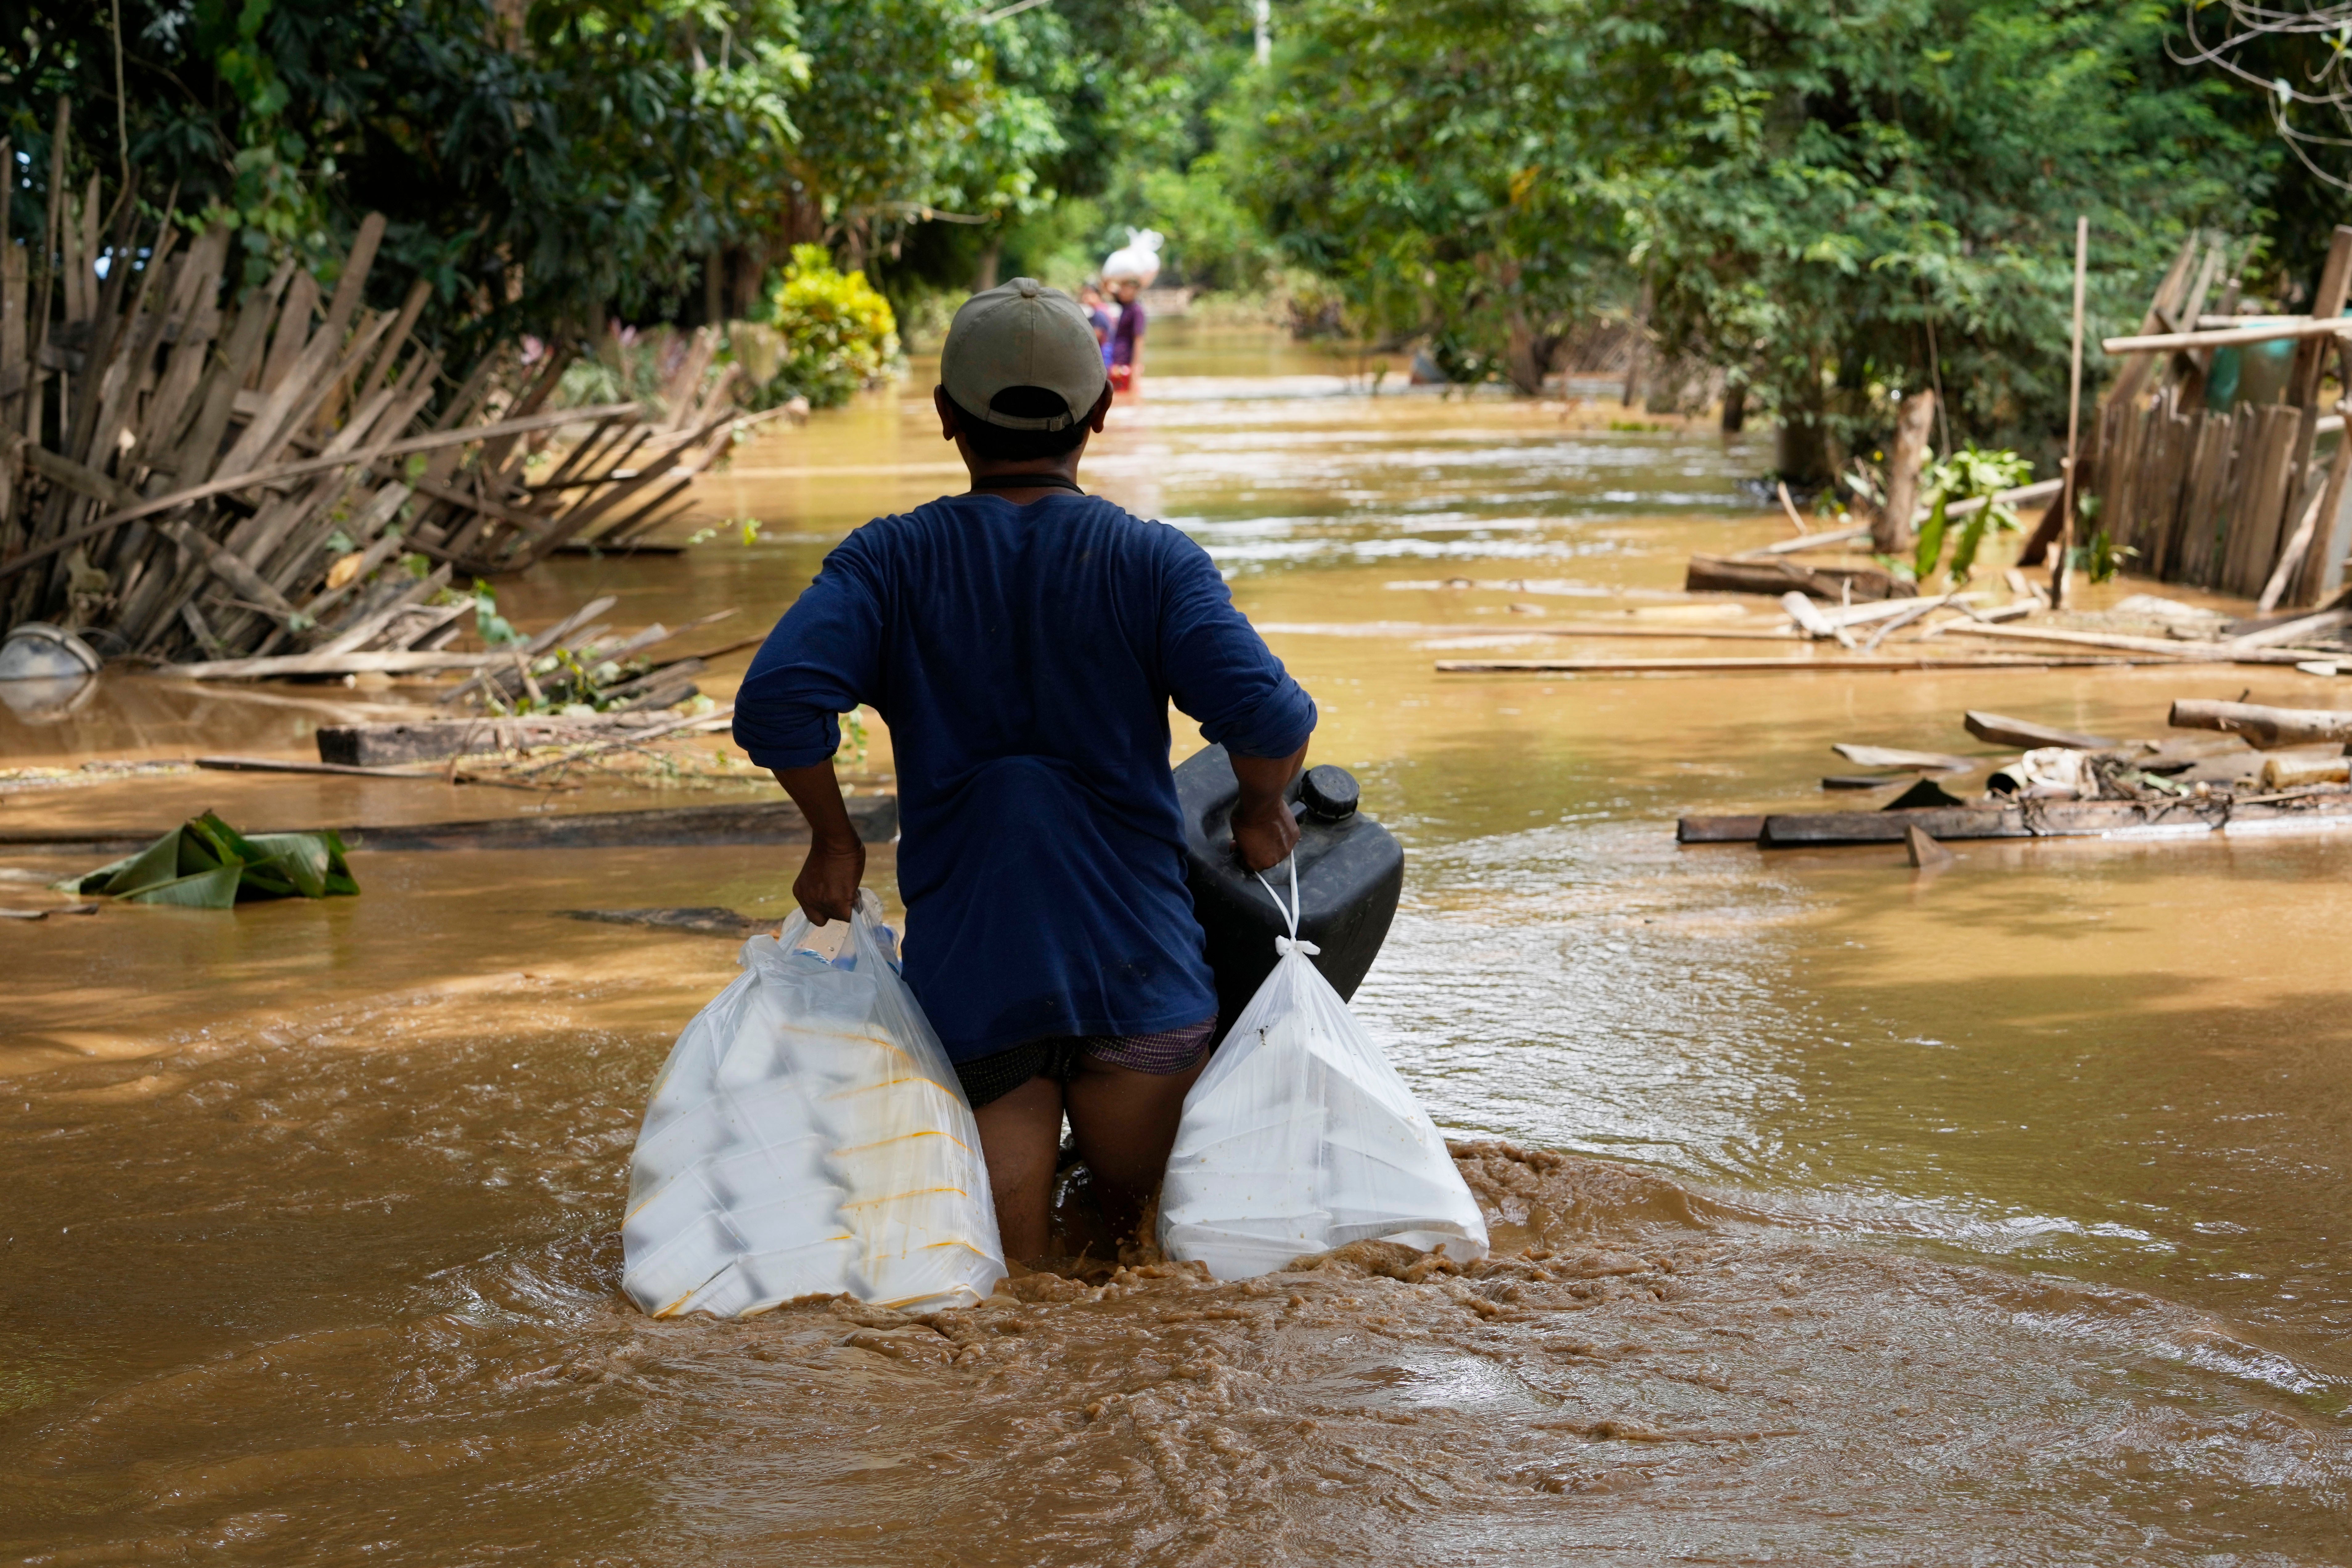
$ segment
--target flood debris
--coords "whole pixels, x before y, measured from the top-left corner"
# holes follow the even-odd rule
[[[2352,712],[2262,709],[2244,704],[2181,702],[2194,723],[2228,732],[2225,742],[2134,741],[2090,746],[2039,745],[1989,769],[1981,791],[1963,796],[1924,776],[1881,809],[1685,816],[1676,824],[1681,844],[1746,843],[1768,847],[1908,842],[1914,829],[1935,840],[2089,837],[2122,839],[2221,834],[2247,836],[2352,826]],[[2089,738],[2029,721],[1969,710],[1963,724],[1980,738]],[[1887,756],[1935,756],[1841,743],[1838,752],[1867,763]],[[1874,780],[1822,781],[1862,787]]]
[[[211,910],[226,910],[242,901],[298,897],[315,899],[358,894],[359,889],[347,866],[343,841],[334,830],[244,836],[209,810],[162,836],[142,851],[58,885],[60,890],[100,895],[125,901]]]

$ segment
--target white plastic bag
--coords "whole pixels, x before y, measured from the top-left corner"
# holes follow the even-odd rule
[[[1139,230],[1129,228],[1128,245],[1111,253],[1103,263],[1102,275],[1106,281],[1135,279],[1148,289],[1156,279],[1160,268],[1160,250],[1165,239],[1160,233],[1150,229]]]
[[[743,971],[684,1030],[657,1079],[633,1156],[631,1191],[624,1230],[625,1292],[649,1315],[748,1316],[800,1295],[848,1293],[868,1302],[915,1310],[974,1304],[1006,1273],[974,1119],[937,1037],[898,972],[895,944],[872,892],[863,890],[851,922],[817,931],[797,912],[775,937],[754,937],[742,947]]]
[[[1466,1263],[1486,1256],[1489,1240],[1482,1215],[1426,1112],[1308,958],[1317,947],[1296,940],[1297,883],[1293,866],[1290,937],[1276,938],[1278,961],[1187,1096],[1161,1197],[1158,1236],[1162,1251],[1177,1260],[1203,1262],[1217,1279],[1242,1279],[1278,1269],[1294,1258],[1370,1237],[1395,1241]]]

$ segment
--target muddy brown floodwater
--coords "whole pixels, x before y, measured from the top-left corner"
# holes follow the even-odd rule
[[[216,914],[137,908],[0,925],[0,1556],[32,1563],[2332,1563],[2352,1560],[2350,1153],[2352,842],[1979,845],[1929,878],[1888,850],[1675,849],[1673,816],[1814,799],[1842,739],[1984,754],[1957,722],[1973,706],[2113,734],[2152,734],[2177,695],[2328,705],[2330,683],[2289,671],[1600,678],[1436,675],[1448,648],[1724,654],[1756,644],[1579,641],[1540,628],[1602,616],[1674,627],[1682,557],[1778,533],[1736,480],[1766,462],[1765,438],[1633,428],[1533,403],[1342,395],[1345,363],[1167,325],[1145,402],[1118,409],[1087,475],[1100,490],[1187,530],[1229,568],[1236,597],[1325,706],[1315,754],[1350,766],[1410,850],[1405,909],[1356,1004],[1449,1135],[1496,1225],[1496,1258],[1458,1275],[1374,1244],[1239,1285],[1163,1266],[1028,1277],[976,1310],[914,1319],[835,1303],[732,1322],[646,1321],[617,1291],[625,1165],[648,1084],[677,1029],[733,969],[727,940],[568,921],[562,910],[678,904],[781,914],[795,858],[787,849],[355,856],[361,898]],[[842,531],[952,483],[915,381],[740,451],[701,521],[760,518],[669,560],[562,562],[503,590],[527,618],[612,590],[627,619],[780,611]],[[535,797],[447,786],[179,774],[0,795],[0,826],[151,827],[206,804],[257,827],[537,810]],[[71,716],[0,721],[5,764],[230,750],[303,754],[315,710],[120,679]],[[0,902],[26,908],[69,863],[0,853]]]

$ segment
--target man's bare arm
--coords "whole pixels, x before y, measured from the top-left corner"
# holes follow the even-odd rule
[[[866,850],[848,815],[832,760],[798,768],[772,770],[774,776],[804,815],[811,829],[811,845],[793,890],[796,900],[814,923],[822,926],[831,920],[849,920],[866,865]]]
[[[1245,868],[1254,872],[1268,869],[1286,858],[1298,841],[1299,832],[1294,816],[1283,795],[1302,767],[1307,748],[1305,744],[1285,758],[1265,759],[1228,753],[1240,786],[1240,795],[1231,821],[1235,848]]]

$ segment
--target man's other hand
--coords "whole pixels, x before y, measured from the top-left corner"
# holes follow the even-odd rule
[[[793,889],[795,899],[813,923],[821,926],[833,920],[849,921],[861,882],[866,858],[864,844],[853,837],[845,844],[813,842]]]
[[[1237,812],[1232,823],[1234,847],[1244,868],[1253,873],[1265,871],[1281,863],[1290,854],[1301,837],[1296,820],[1288,805],[1277,795],[1245,818]]]

